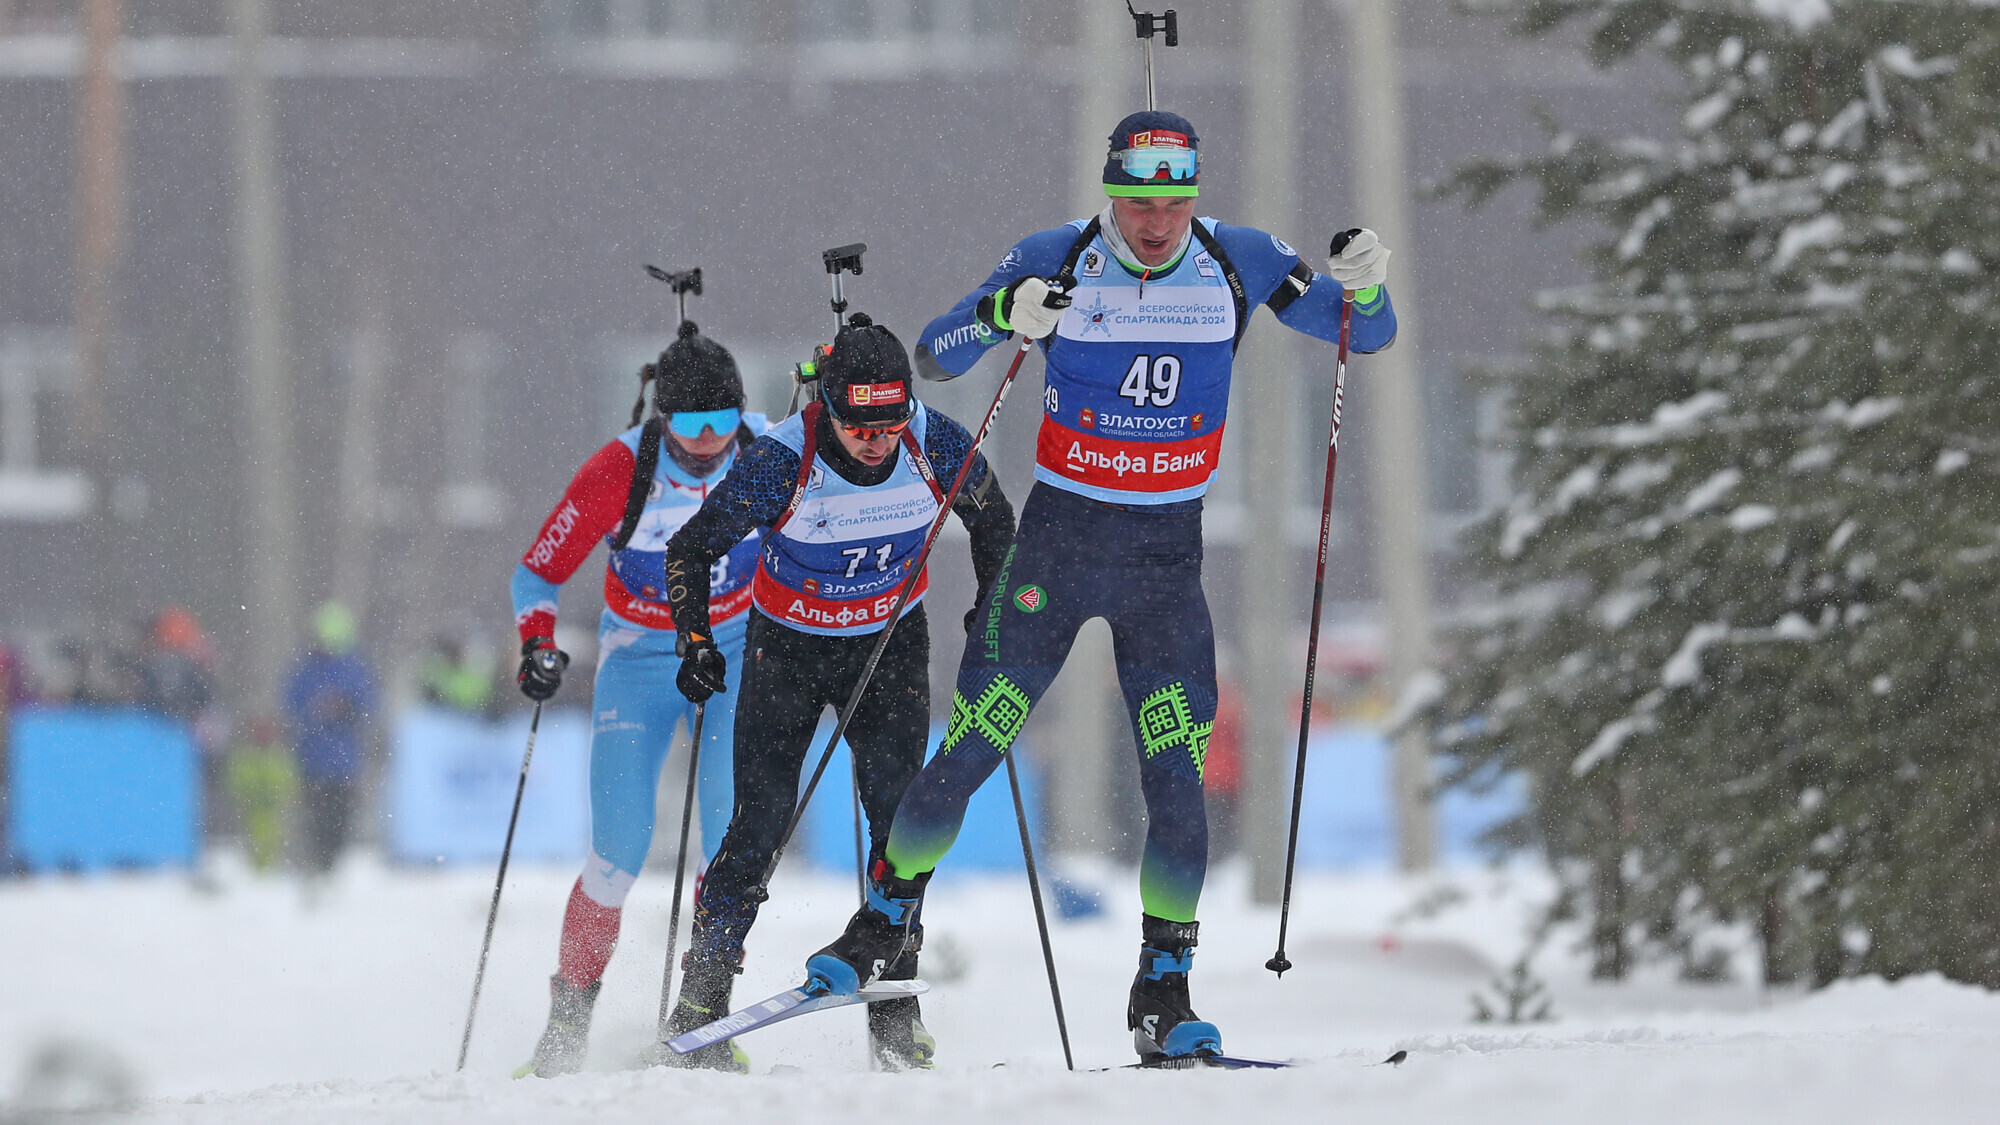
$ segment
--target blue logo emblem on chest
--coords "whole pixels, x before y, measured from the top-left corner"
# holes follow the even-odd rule
[[[1087,335],[1092,331],[1101,330],[1108,339],[1113,335],[1106,318],[1113,309],[1105,303],[1103,294],[1100,292],[1094,295],[1094,300],[1091,305],[1078,310],[1084,316],[1086,323],[1080,335]]]
[[[834,515],[828,505],[822,501],[800,512],[798,519],[804,530],[803,539],[833,539],[837,535],[833,525]]]

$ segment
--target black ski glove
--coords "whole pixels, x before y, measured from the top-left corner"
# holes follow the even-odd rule
[[[682,663],[676,682],[681,693],[692,702],[702,703],[713,695],[727,690],[726,676],[727,660],[711,639],[703,637],[688,639],[684,637],[679,646]]]
[[[517,675],[517,682],[524,696],[538,703],[546,702],[556,694],[561,685],[563,673],[570,661],[570,657],[556,647],[553,639],[545,637],[532,637],[522,644],[522,659]]]

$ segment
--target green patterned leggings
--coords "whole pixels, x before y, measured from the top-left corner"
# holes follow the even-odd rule
[[[956,839],[970,796],[1004,760],[1033,706],[1057,675],[1083,622],[1103,616],[1112,629],[1119,678],[1136,735],[1149,828],[1140,871],[1146,913],[1174,921],[1194,921],[1207,861],[1207,832],[1202,778],[1216,707],[1213,631],[1201,585],[1200,502],[1123,509],[1038,484],[1025,505],[1016,542],[965,647],[945,740],[898,806],[886,852],[897,876],[908,878],[936,867]],[[1059,737],[1044,752],[1065,753]]]

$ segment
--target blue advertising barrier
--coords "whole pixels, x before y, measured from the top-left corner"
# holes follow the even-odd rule
[[[15,862],[32,871],[87,871],[195,863],[200,818],[200,789],[195,747],[186,725],[135,709],[27,707],[11,717],[8,771],[9,847]]]
[[[1343,726],[1314,732],[1309,740],[1306,783],[1302,808],[1298,860],[1301,867],[1383,866],[1394,862],[1395,840],[1390,786],[1392,746],[1381,732],[1367,727]],[[1440,855],[1448,859],[1471,859],[1479,855],[1477,841],[1482,832],[1526,806],[1525,790],[1519,777],[1509,777],[1487,794],[1475,795],[1459,790],[1448,791],[1434,805]]]
[[[439,709],[423,708],[408,713],[395,727],[390,779],[388,834],[393,859],[428,865],[495,862],[499,856],[526,738],[526,714],[493,723]],[[544,713],[515,840],[514,859],[525,862],[580,863],[589,849],[588,763],[589,719],[585,711],[550,709]],[[848,749],[842,742],[800,828],[795,853],[811,866],[834,871],[853,870],[853,819]],[[1018,834],[1004,776],[998,771],[973,797],[949,869],[970,872],[1021,870]],[[1024,798],[1032,820],[1040,809],[1037,771],[1029,767],[1022,772]],[[678,811],[685,759],[677,755],[664,771]],[[808,769],[832,728],[830,714],[814,736]],[[930,740],[933,754],[945,731],[942,723],[932,725]],[[677,831],[677,821],[658,830]]]
[[[525,712],[492,722],[440,709],[419,707],[395,723],[390,766],[387,835],[392,859],[417,865],[497,862],[502,848],[527,737],[529,714]],[[589,713],[573,708],[547,708],[542,717],[514,843],[515,861],[580,864],[589,850],[588,765]]]

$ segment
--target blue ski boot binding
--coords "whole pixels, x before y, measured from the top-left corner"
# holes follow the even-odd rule
[[[1135,1048],[1143,1065],[1169,1065],[1182,1058],[1194,1065],[1197,1058],[1222,1054],[1220,1034],[1214,1024],[1200,1020],[1191,1007],[1188,985],[1193,950],[1197,943],[1198,923],[1170,921],[1146,914],[1142,921],[1143,944],[1139,969],[1128,1000],[1128,1028],[1133,1031]]]
[[[887,861],[878,858],[871,866],[866,905],[856,911],[843,934],[808,960],[806,992],[820,994],[850,995],[881,978],[904,952],[931,873],[926,872],[911,880],[889,877]]]

